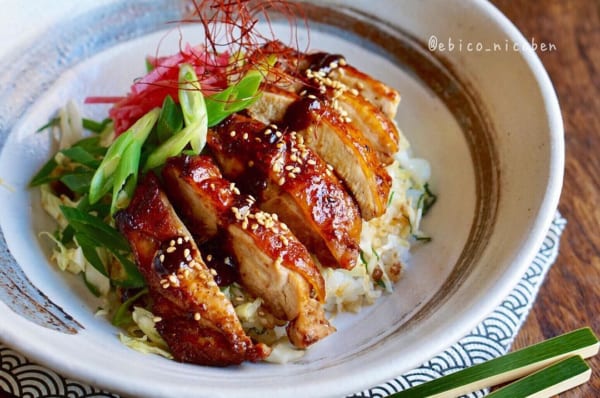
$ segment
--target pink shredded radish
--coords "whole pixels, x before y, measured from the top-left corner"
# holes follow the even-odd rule
[[[170,56],[160,57],[148,57],[147,61],[153,66],[153,70],[135,82],[130,88],[130,92],[125,96],[92,96],[86,98],[85,103],[93,104],[112,103],[112,107],[109,111],[109,117],[113,120],[115,132],[117,135],[125,131],[138,119],[153,108],[161,106],[167,95],[171,96],[174,101],[178,103],[178,83],[179,65],[187,63],[193,66],[200,83],[204,95],[210,95],[227,87],[227,69],[229,65],[229,53],[214,55],[206,51],[203,46],[193,47],[188,44],[185,48],[178,53]]]

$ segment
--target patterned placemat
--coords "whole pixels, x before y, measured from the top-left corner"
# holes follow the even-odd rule
[[[566,220],[557,212],[542,245],[531,264],[515,288],[497,308],[471,332],[451,347],[420,366],[384,384],[350,396],[354,398],[368,398],[385,397],[393,393],[496,357],[505,354],[509,349],[517,333],[531,308],[544,277],[555,260],[558,253],[560,237],[566,225]],[[56,398],[60,397],[77,398],[102,398],[119,396],[61,376],[53,371],[30,361],[18,352],[0,343],[0,398],[3,398],[2,390],[17,397],[30,398]],[[466,395],[470,398],[486,396],[485,390]]]

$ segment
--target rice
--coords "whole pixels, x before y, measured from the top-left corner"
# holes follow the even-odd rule
[[[409,250],[416,236],[422,237],[419,227],[422,211],[419,198],[425,193],[424,185],[429,177],[429,166],[424,160],[411,157],[408,148],[395,156],[395,161],[386,168],[392,179],[392,184],[386,212],[382,216],[363,223],[360,242],[361,251],[356,266],[353,270],[322,268],[327,290],[325,308],[330,313],[345,311],[358,312],[363,306],[372,304],[385,292],[391,292],[395,283],[400,279],[403,265],[410,257]]]

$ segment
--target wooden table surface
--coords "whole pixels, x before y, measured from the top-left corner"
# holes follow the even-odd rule
[[[600,335],[600,79],[600,0],[494,0],[495,5],[517,26],[529,42],[555,44],[556,51],[537,52],[552,80],[558,95],[564,121],[566,148],[566,166],[564,184],[559,206],[559,210],[569,223],[562,237],[559,257],[547,276],[532,310],[514,345],[517,349],[583,326],[589,326]],[[565,393],[560,397],[600,397],[600,354],[589,361],[594,375],[589,383]]]

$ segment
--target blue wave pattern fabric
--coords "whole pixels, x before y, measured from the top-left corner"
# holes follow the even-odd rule
[[[556,259],[558,253],[560,237],[566,225],[566,220],[557,212],[542,246],[518,284],[497,309],[470,333],[451,347],[418,367],[389,382],[350,396],[347,398],[375,398],[384,397],[399,391],[488,360],[504,354],[508,351],[518,331],[529,313],[541,284],[547,272]],[[31,398],[67,397],[72,398],[118,398],[118,396],[61,376],[51,370],[35,364],[14,350],[0,343],[0,397],[3,390],[18,397]],[[465,396],[469,398],[482,397],[488,392],[483,390]]]

